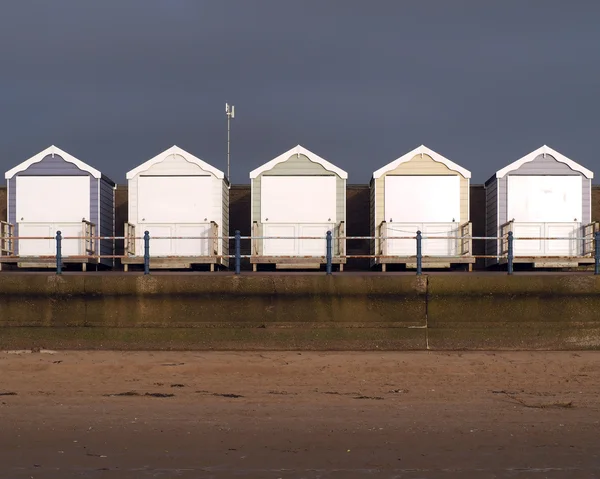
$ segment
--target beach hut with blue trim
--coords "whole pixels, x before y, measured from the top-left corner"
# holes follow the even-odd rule
[[[56,267],[56,235],[60,230],[62,237],[62,255],[65,268],[78,263],[84,271],[88,264],[112,266],[115,243],[113,239],[115,228],[115,183],[96,169],[56,146],[51,146],[4,173],[7,183],[7,223],[2,226],[2,263],[16,263],[19,267]],[[110,239],[94,239],[100,236]]]

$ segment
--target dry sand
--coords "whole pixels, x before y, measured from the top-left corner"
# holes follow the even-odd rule
[[[0,478],[173,478],[445,478],[600,478],[599,382],[600,352],[416,353],[246,353],[58,352],[54,353],[0,354]]]

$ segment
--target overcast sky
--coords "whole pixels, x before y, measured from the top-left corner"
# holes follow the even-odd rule
[[[530,1],[272,0],[94,0],[18,1],[3,3],[0,13],[0,168],[5,171],[53,144],[99,169],[118,183],[124,183],[126,172],[174,144],[226,171],[226,101],[236,105],[236,117],[232,124],[232,183],[249,183],[248,172],[299,143],[350,173],[348,183],[368,183],[372,172],[422,143],[473,172],[472,183],[481,183],[504,166],[545,143],[600,175],[597,141],[600,130],[600,1]]]

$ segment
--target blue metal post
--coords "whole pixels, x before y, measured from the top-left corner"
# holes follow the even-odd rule
[[[57,231],[56,236],[56,274],[61,276],[62,272],[62,238],[61,231]]]
[[[421,231],[417,231],[416,236],[416,249],[417,271],[417,275],[422,275],[422,235]]]
[[[508,274],[511,275],[513,274],[513,261],[514,257],[513,252],[513,232],[509,230],[508,235],[508,259],[507,257],[508,263],[507,267],[508,269]]]
[[[595,233],[595,265],[594,274],[599,276],[600,272],[600,231],[596,232]]]
[[[148,231],[145,231],[144,236],[144,275],[149,275],[150,273],[149,262],[150,264],[150,235]]]
[[[239,230],[235,230],[235,274],[238,275],[240,274],[241,264],[241,234]]]
[[[332,235],[331,231],[327,231],[326,236],[326,274],[331,276],[332,272]]]

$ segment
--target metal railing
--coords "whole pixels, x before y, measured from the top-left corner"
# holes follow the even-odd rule
[[[600,274],[600,228],[597,223],[591,224],[588,229],[584,229],[582,237],[515,237],[511,227],[512,221],[501,226],[501,236],[472,236],[470,222],[460,226],[460,236],[428,236],[419,231],[414,235],[390,236],[385,222],[381,224],[378,236],[344,236],[345,232],[343,223],[336,228],[335,232],[327,231],[326,236],[259,236],[255,235],[243,236],[237,230],[234,236],[219,236],[217,223],[211,223],[211,236],[155,236],[151,238],[147,230],[142,237],[135,236],[135,228],[131,225],[126,225],[124,236],[95,236],[95,225],[89,223],[84,236],[63,236],[59,230],[55,236],[38,237],[14,236],[13,226],[3,221],[0,225],[2,235],[0,239],[0,263],[3,259],[18,258],[15,254],[15,243],[20,240],[55,240],[55,254],[40,256],[39,259],[56,260],[56,273],[61,275],[64,263],[63,252],[63,241],[83,240],[85,245],[85,255],[69,255],[70,260],[82,259],[126,258],[135,254],[135,242],[141,240],[143,244],[143,255],[144,273],[149,275],[151,258],[157,259],[164,258],[160,256],[151,256],[151,240],[179,239],[186,240],[212,241],[212,252],[215,259],[227,258],[234,259],[234,272],[240,274],[241,260],[257,256],[256,244],[261,240],[321,240],[325,242],[323,256],[303,256],[299,255],[277,256],[281,258],[291,258],[312,260],[321,263],[325,263],[326,274],[332,274],[332,266],[334,257],[344,260],[349,259],[402,259],[416,262],[416,275],[421,275],[424,261],[461,259],[466,255],[470,258],[489,258],[506,260],[508,275],[514,274],[514,240],[562,240],[581,241],[585,246],[581,257],[594,258],[594,274]],[[455,240],[460,245],[456,255],[428,255],[423,253],[423,240]],[[381,246],[379,254],[346,254],[344,247],[346,240],[378,240]],[[499,254],[485,255],[470,254],[473,240],[488,240],[501,241],[503,246]],[[95,244],[103,240],[124,240],[125,246],[124,254],[103,255],[97,253]],[[406,255],[390,254],[386,245],[388,240],[415,240],[414,254]],[[219,255],[219,240],[234,240],[234,254]],[[251,241],[251,254],[241,255],[241,242]],[[334,254],[333,241],[338,241],[339,254]],[[258,228],[253,228],[253,233],[258,233]]]

